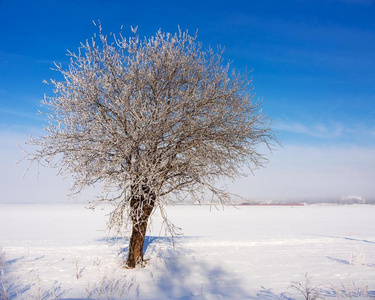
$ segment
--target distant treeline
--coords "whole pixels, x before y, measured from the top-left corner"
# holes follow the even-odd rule
[[[272,201],[249,201],[241,203],[240,205],[247,206],[300,206],[312,204],[335,204],[340,205],[363,204],[370,204],[375,205],[375,198],[366,199],[361,197],[342,197],[344,198],[336,199],[327,199],[329,200],[313,199],[305,200],[300,202]]]

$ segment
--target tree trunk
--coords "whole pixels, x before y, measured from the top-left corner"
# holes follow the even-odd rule
[[[153,210],[155,203],[155,198],[154,194],[149,194],[147,199],[143,196],[133,196],[130,203],[132,211],[132,233],[130,239],[128,256],[126,264],[126,268],[134,268],[138,265],[142,266],[144,262],[143,255],[143,249],[146,233],[149,218]]]
[[[142,265],[144,261],[143,256],[143,249],[145,238],[147,227],[147,221],[149,220],[146,220],[140,224],[136,223],[133,220],[132,229],[132,233],[130,239],[129,246],[128,259],[127,257],[126,267],[129,268],[135,268],[136,265]]]

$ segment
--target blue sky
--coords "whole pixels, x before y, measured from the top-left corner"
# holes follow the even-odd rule
[[[105,32],[119,32],[122,24],[124,34],[130,33],[130,25],[139,25],[138,33],[142,36],[150,36],[160,28],[164,31],[175,32],[178,26],[192,33],[198,32],[198,39],[206,46],[225,45],[225,58],[232,61],[232,65],[240,71],[253,70],[252,74],[256,95],[264,100],[264,112],[276,121],[274,126],[284,147],[271,156],[269,168],[260,171],[259,175],[238,183],[238,188],[243,196],[250,198],[280,198],[287,199],[306,197],[335,197],[352,194],[375,198],[375,191],[371,183],[375,181],[375,102],[375,0],[324,0],[204,1],[56,1],[50,0],[34,1],[0,0],[0,128],[2,148],[2,169],[7,181],[2,190],[7,192],[0,195],[0,202],[20,199],[10,189],[15,186],[24,186],[25,190],[39,191],[33,199],[45,196],[46,187],[32,182],[19,182],[17,167],[13,168],[13,161],[23,156],[14,146],[15,142],[22,143],[28,134],[40,134],[43,121],[36,113],[44,93],[52,94],[50,87],[42,83],[43,79],[58,78],[58,74],[50,69],[55,61],[68,65],[67,50],[75,51],[80,43],[91,37],[96,30],[91,21],[100,19]],[[265,192],[263,186],[274,185],[273,193]],[[66,187],[57,180],[47,187],[53,191],[53,185]],[[294,187],[298,178],[299,186],[307,186],[297,191]],[[254,187],[250,191],[246,188],[250,181]],[[334,189],[327,182],[336,183]]]

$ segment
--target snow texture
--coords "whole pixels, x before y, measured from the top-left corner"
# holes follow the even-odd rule
[[[105,222],[109,209],[92,211],[84,209],[82,205],[0,205],[0,270],[0,299],[15,299],[179,299],[303,299],[303,295],[289,286],[293,283],[304,283],[306,272],[312,289],[319,286],[320,294],[326,298],[343,296],[345,288],[354,291],[365,291],[369,298],[375,296],[375,205],[278,207],[249,206],[236,208],[230,207],[220,210],[206,206],[181,206],[167,207],[170,220],[181,228],[184,235],[175,238],[173,247],[171,236],[159,236],[162,217],[153,215],[153,222],[146,238],[145,258],[149,260],[146,267],[130,270],[120,267],[127,254],[128,239],[108,239]]]

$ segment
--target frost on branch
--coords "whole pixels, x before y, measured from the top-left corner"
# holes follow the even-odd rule
[[[28,142],[38,147],[38,151],[29,158],[34,161],[45,162],[50,166],[58,168],[61,174],[72,174],[74,178],[73,191],[79,191],[96,183],[101,183],[103,191],[92,205],[110,201],[115,207],[109,218],[109,228],[120,229],[129,222],[133,228],[132,239],[134,234],[144,238],[149,217],[155,209],[160,209],[167,222],[163,208],[165,204],[183,200],[187,195],[198,201],[210,194],[213,200],[225,204],[230,200],[227,192],[214,186],[216,181],[223,177],[235,178],[241,175],[240,168],[246,166],[252,170],[265,164],[265,157],[256,149],[260,145],[269,145],[275,138],[267,120],[262,114],[259,104],[253,100],[251,83],[247,78],[231,70],[229,64],[223,65],[222,51],[202,50],[201,44],[196,41],[196,37],[180,31],[174,35],[159,31],[153,37],[141,39],[136,35],[129,38],[113,36],[113,42],[109,41],[112,37],[103,35],[100,28],[98,37],[87,41],[79,49],[78,53],[69,52],[70,64],[67,69],[57,66],[56,71],[63,75],[63,81],[50,80],[56,94],[41,101],[50,110],[47,114],[49,122],[45,127],[46,135]],[[133,245],[131,240],[128,265],[132,267],[143,260],[142,254],[134,253],[134,261],[130,261],[132,247],[138,248],[144,245]]]

